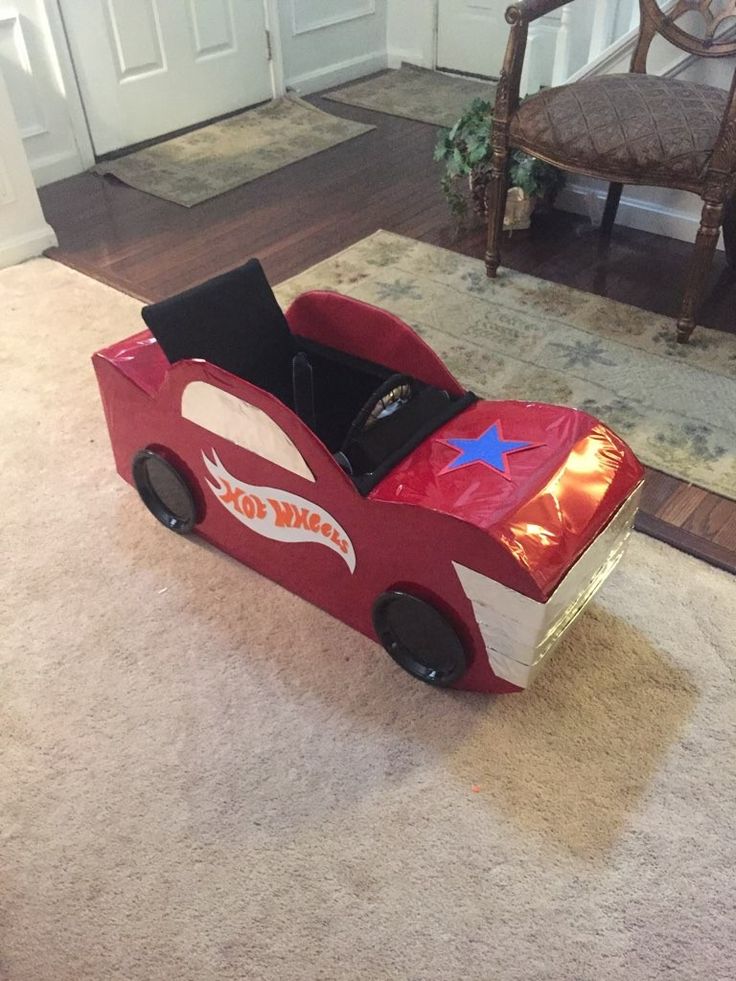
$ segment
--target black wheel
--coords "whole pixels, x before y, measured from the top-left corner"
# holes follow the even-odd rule
[[[167,528],[180,534],[187,534],[192,530],[196,522],[196,507],[193,495],[185,479],[172,463],[154,451],[147,449],[138,452],[133,459],[132,474],[135,485],[143,502],[150,512]]]
[[[378,597],[373,607],[373,624],[379,639],[390,656],[403,668],[415,677],[431,685],[445,687],[458,680],[466,672],[468,660],[463,644],[452,626],[442,614],[429,603],[413,595],[397,591],[389,591]]]

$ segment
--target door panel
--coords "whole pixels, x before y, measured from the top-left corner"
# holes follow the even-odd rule
[[[439,0],[437,50],[437,67],[495,78],[499,77],[509,30],[509,26],[503,17],[509,0]]]
[[[101,155],[270,98],[273,92],[266,40],[264,0],[71,0],[60,1],[96,154]]]
[[[165,67],[161,34],[156,0],[106,0],[106,13],[105,22],[109,47],[115,56],[115,66],[120,81],[157,71],[164,71]]]
[[[232,5],[232,0],[189,0],[188,9],[191,21],[194,41],[195,56],[198,60],[204,57],[210,57],[229,53],[235,50],[235,29]]]

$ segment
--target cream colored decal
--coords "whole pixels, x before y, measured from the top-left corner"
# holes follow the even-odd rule
[[[282,542],[309,542],[323,545],[340,555],[352,573],[355,569],[356,559],[352,542],[340,524],[323,508],[304,498],[277,488],[255,486],[245,483],[228,472],[221,462],[216,452],[212,450],[213,463],[203,451],[202,456],[206,467],[217,483],[206,482],[222,505],[241,522],[259,535]]]
[[[288,435],[262,410],[223,390],[203,381],[192,381],[185,387],[182,397],[182,414],[185,419],[312,482],[316,479],[303,457]]]

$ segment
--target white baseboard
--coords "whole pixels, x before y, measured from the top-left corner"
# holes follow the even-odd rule
[[[285,83],[287,87],[296,90],[300,95],[305,95],[348,82],[366,75],[386,69],[388,62],[385,50],[371,53],[327,66],[314,71],[290,78],[286,78]]]
[[[81,173],[94,163],[94,158],[90,164],[86,165],[75,150],[70,149],[59,153],[34,159],[29,156],[29,162],[36,187],[41,187],[59,180]]]
[[[37,228],[7,241],[0,242],[0,268],[4,268],[42,254],[45,249],[58,245],[57,237],[53,229],[46,222]]]
[[[626,195],[625,189],[619,205],[616,223],[628,227],[689,242],[694,241],[700,222],[701,203],[697,196],[691,194],[692,207],[686,210]],[[580,177],[568,182],[557,198],[556,206],[562,210],[589,217],[594,224],[600,224],[607,194],[607,185],[586,183]],[[723,249],[722,237],[718,247]]]
[[[416,50],[390,49],[387,56],[388,60],[388,67],[392,69],[396,69],[400,68],[402,63],[406,63],[415,66],[432,69],[435,67],[422,51]]]

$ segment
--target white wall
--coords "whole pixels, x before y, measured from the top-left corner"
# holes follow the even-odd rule
[[[44,219],[2,71],[0,71],[0,268],[10,265],[41,253],[44,249],[57,244],[54,232]]]
[[[593,4],[578,4],[568,9],[568,29],[570,33],[569,44],[569,60],[566,74],[579,68],[587,61],[589,42],[593,28],[595,13]]]
[[[281,0],[278,4],[279,18],[279,29],[285,84],[301,93],[306,94],[386,68],[387,0]]]
[[[83,171],[94,162],[90,145],[86,135],[82,109],[75,83],[56,0],[12,0],[12,4],[0,0],[0,68],[3,72],[37,186]]]
[[[387,40],[388,62],[390,67],[398,68],[402,61],[428,68],[433,68],[435,64],[435,40],[437,0],[387,0]]]

